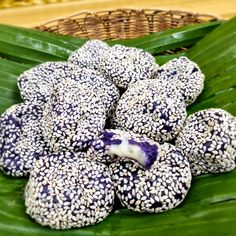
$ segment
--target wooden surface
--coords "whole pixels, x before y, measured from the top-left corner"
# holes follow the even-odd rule
[[[10,24],[15,25],[29,27],[39,25],[49,20],[59,17],[66,16],[82,11],[93,11],[109,9],[126,8],[153,8],[186,10],[194,12],[205,13],[213,14],[221,17],[226,19],[236,15],[236,0],[79,0],[74,2],[61,3],[33,6],[22,7],[5,9],[0,9],[0,23]]]

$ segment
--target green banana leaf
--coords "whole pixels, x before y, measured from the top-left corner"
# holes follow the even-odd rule
[[[188,112],[192,113],[202,109],[213,107],[218,107],[226,110],[235,116],[236,116],[236,46],[236,16],[229,21],[224,23],[218,27],[213,31],[207,35],[194,46],[186,52],[187,56],[198,64],[201,68],[206,77],[204,90],[195,103],[189,107]]]
[[[178,208],[159,214],[138,214],[122,208],[117,208],[100,224],[80,229],[74,229],[67,231],[58,231],[43,227],[35,222],[25,213],[23,193],[27,179],[20,179],[12,178],[0,173],[0,235],[23,236],[72,235],[149,235],[194,236],[198,235],[207,236],[236,235],[236,170],[231,172],[217,175],[206,175],[193,178],[192,186],[186,198]],[[221,107],[236,115],[236,95],[235,91],[236,81],[235,59],[236,51],[235,37],[236,27],[236,17],[216,27],[202,39],[185,53],[170,55],[157,55],[156,60],[163,63],[177,56],[186,55],[191,59],[197,62],[206,76],[205,88],[198,101],[189,107],[188,112],[191,113],[209,107]],[[84,41],[77,40],[66,36],[62,37],[36,31],[0,25],[0,55],[5,56],[8,60],[0,58],[0,114],[11,104],[21,101],[16,85],[16,77],[25,70],[42,60],[66,59],[68,53],[81,45]],[[158,42],[158,33],[147,37],[147,41],[142,45],[142,39],[127,40],[123,43],[130,46],[138,46],[152,49],[157,48],[152,53],[161,52],[167,43],[172,50],[173,45],[177,45],[176,36],[170,38],[174,40]],[[30,55],[22,55],[18,47],[30,49]],[[160,37],[169,37],[176,32],[169,31],[160,33]],[[184,35],[182,39],[182,46],[188,41],[191,34]],[[1,45],[10,44],[12,48],[10,52]],[[7,31],[12,39],[2,37]],[[196,43],[192,37],[194,45]],[[35,55],[40,55],[37,59]],[[15,37],[13,32],[15,30]]]
[[[4,59],[0,59],[0,114],[1,114],[9,107],[14,104],[21,102],[21,99],[19,91],[17,87],[16,81],[18,76],[23,72],[31,67],[32,66],[21,64]]]
[[[72,51],[73,51],[80,47],[87,39],[78,39],[67,36],[61,36],[54,34],[47,33],[34,30],[19,28],[20,27],[9,26],[0,24],[0,57],[15,61],[21,63],[29,64],[33,66],[46,61],[66,60]],[[117,43],[124,45],[129,45],[142,48],[152,53],[162,52],[163,51],[180,47],[186,47],[195,43],[222,23],[222,21],[213,21],[215,22],[204,23],[186,26],[181,27],[154,34],[150,36],[145,36],[138,39],[130,40],[116,40],[108,42],[111,45]]]

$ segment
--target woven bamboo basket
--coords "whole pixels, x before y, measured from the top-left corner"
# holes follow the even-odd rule
[[[52,32],[64,35],[71,35],[77,37],[106,40],[135,38],[164,30],[181,26],[203,22],[212,21],[219,19],[217,16],[206,14],[192,13],[192,12],[173,10],[149,9],[119,9],[115,10],[110,10],[94,12],[81,12],[68,17],[55,19],[36,27],[37,29],[45,31]]]

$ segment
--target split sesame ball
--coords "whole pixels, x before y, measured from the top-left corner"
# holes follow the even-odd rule
[[[102,134],[96,139],[92,142],[87,151],[87,156],[92,160],[107,164],[118,161],[122,158],[130,158],[135,162],[140,164],[144,168],[150,168],[150,167],[156,159],[159,151],[159,144],[148,138],[134,133],[130,131],[119,130],[111,129],[105,129]]]
[[[134,211],[141,212],[157,213],[169,210],[179,205],[185,197],[191,185],[191,173],[189,163],[186,157],[182,153],[182,152],[171,144],[166,143],[161,146],[161,151],[159,156],[150,169],[143,169],[136,165],[131,161],[123,160],[113,163],[109,166],[116,191],[116,193],[122,204],[124,206]]]

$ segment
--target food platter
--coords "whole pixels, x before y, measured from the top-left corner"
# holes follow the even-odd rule
[[[174,235],[232,235],[236,234],[235,221],[236,206],[235,202],[236,196],[235,184],[236,180],[236,172],[233,171],[218,175],[204,175],[193,179],[191,188],[184,202],[177,208],[162,214],[138,214],[122,208],[118,205],[110,216],[103,222],[95,226],[67,231],[55,231],[37,224],[25,214],[24,199],[23,193],[27,179],[19,179],[8,177],[1,173],[0,178],[0,233],[20,236],[27,235],[80,235],[133,235],[154,234],[165,235],[170,232]],[[206,77],[205,87],[203,92],[194,104],[187,109],[189,114],[206,108],[215,107],[223,108],[235,116],[236,112],[236,105],[235,56],[236,52],[235,39],[235,26],[236,17],[225,22],[219,21],[189,25],[129,40],[110,41],[110,44],[119,43],[125,45],[139,47],[155,55],[157,62],[163,64],[171,58],[185,54],[200,66]],[[16,78],[24,71],[41,62],[66,60],[69,54],[84,43],[86,39],[76,39],[69,36],[62,36],[26,29],[1,25],[0,30],[0,77],[0,109],[1,113],[11,105],[20,101],[19,93],[16,86]],[[171,54],[166,54],[166,50],[171,50]],[[189,50],[178,50],[184,47]],[[45,25],[40,29],[45,29]]]

